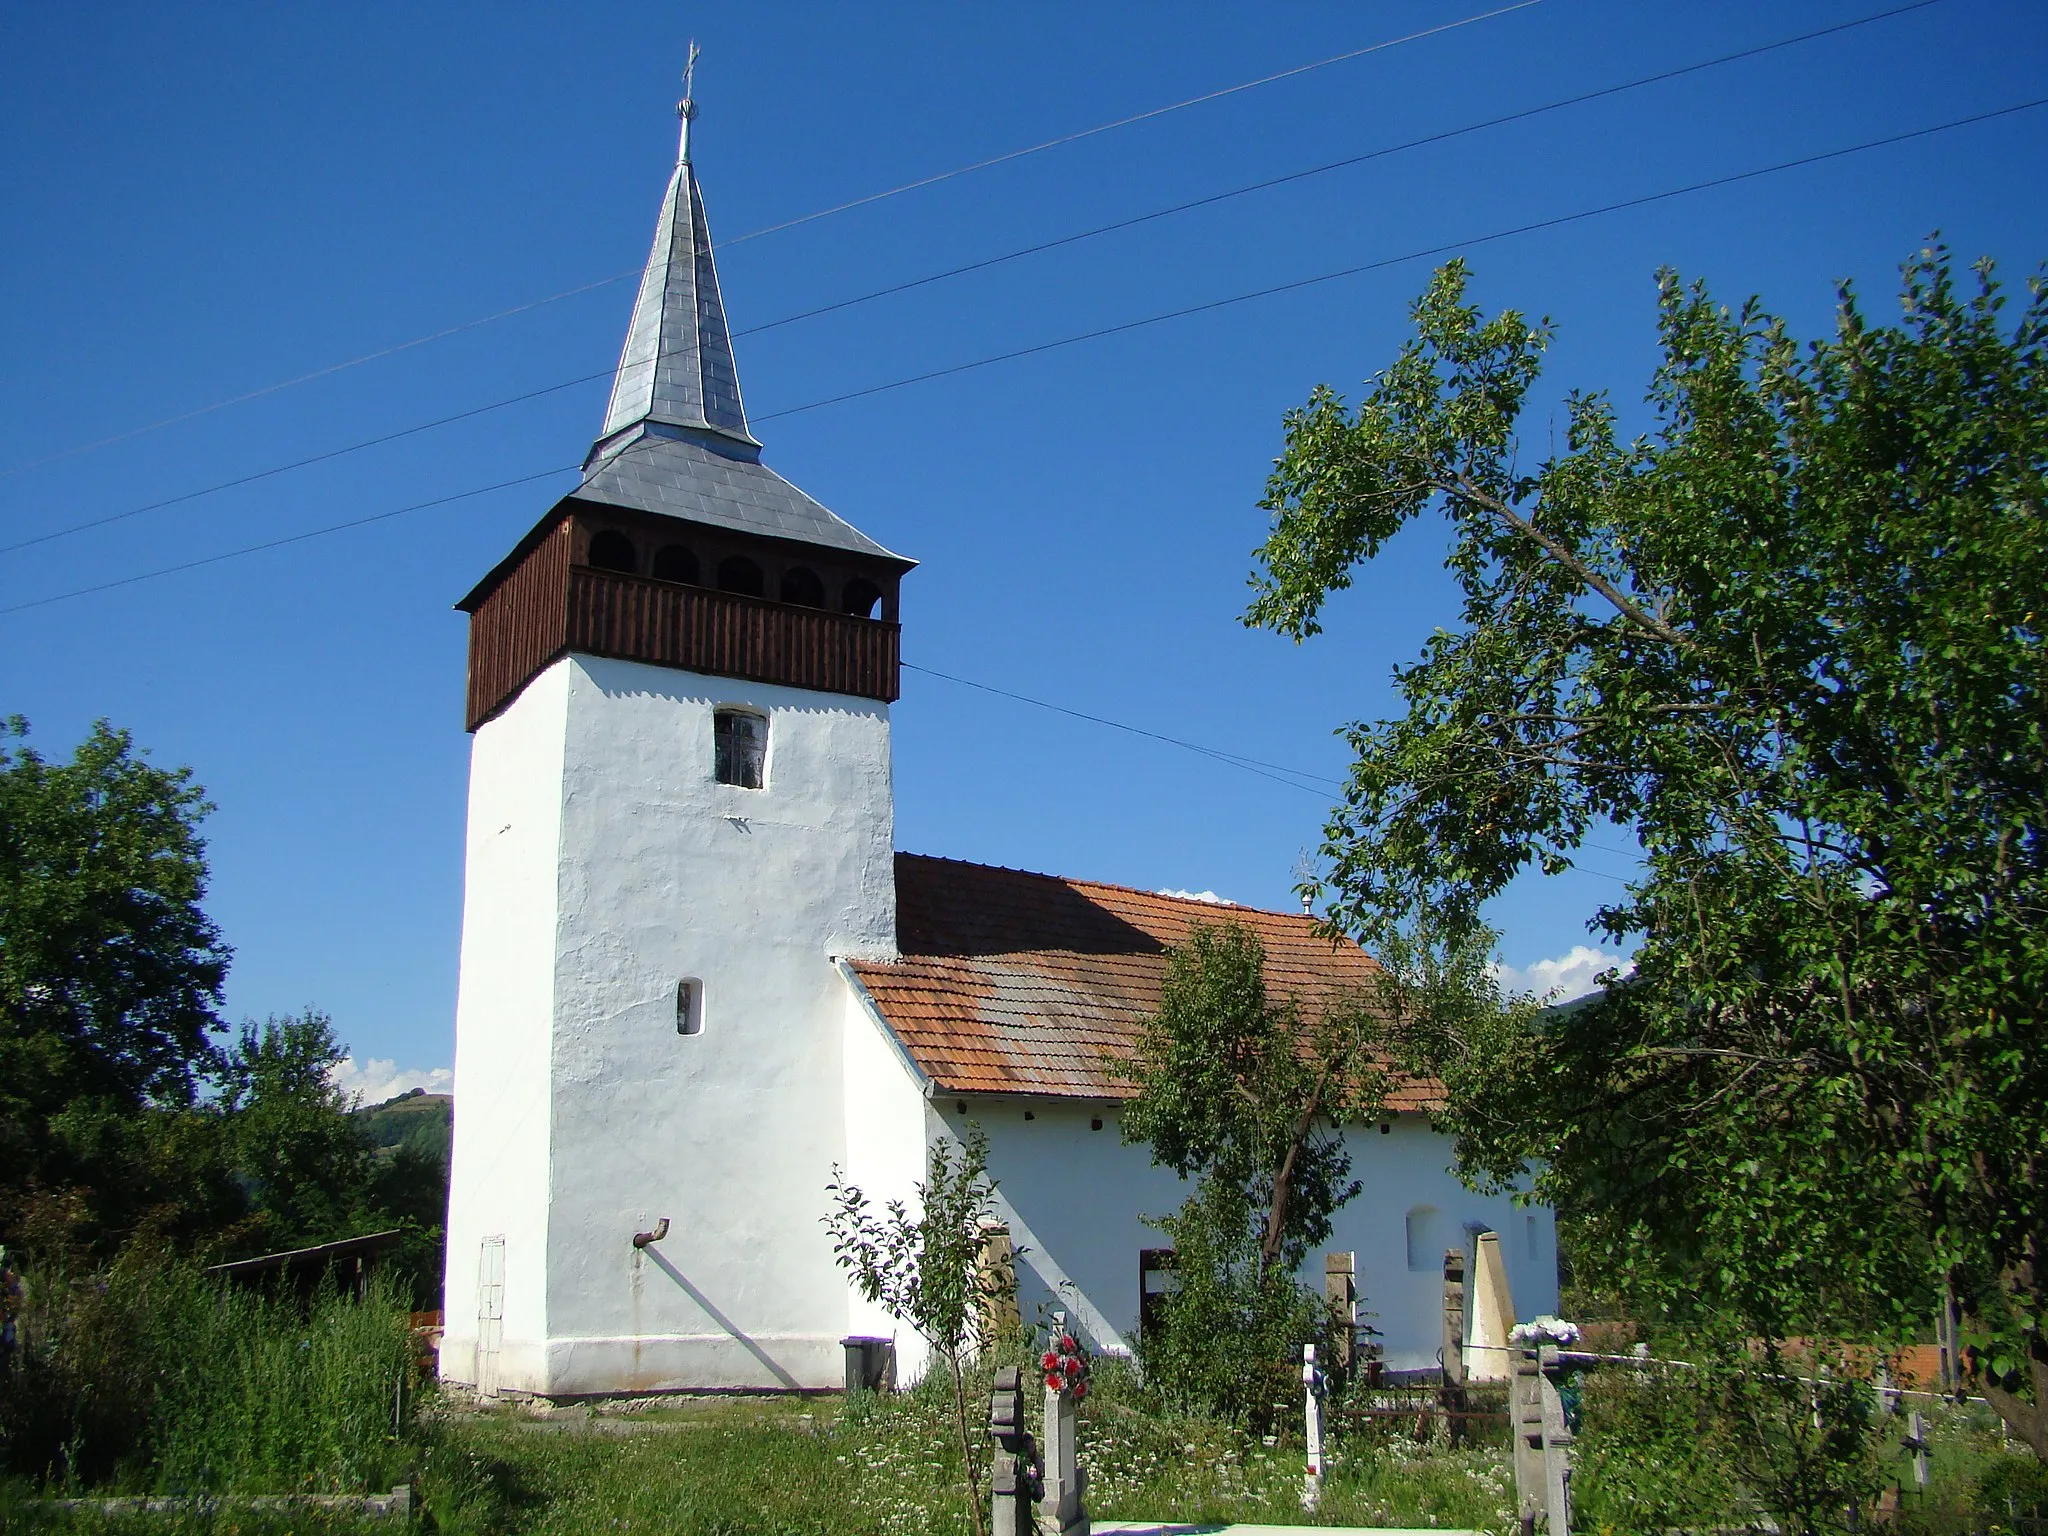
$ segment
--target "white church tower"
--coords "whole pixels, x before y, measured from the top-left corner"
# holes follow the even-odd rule
[[[841,1057],[847,996],[835,959],[892,959],[896,941],[889,706],[899,693],[898,581],[910,566],[763,466],[744,413],[690,146],[687,99],[681,141],[603,424],[577,489],[554,506],[458,606],[471,616],[466,724],[472,733],[442,1374],[450,1380],[550,1395],[717,1386],[816,1387],[838,1384],[850,1298],[821,1227],[824,1175],[846,1146]]]

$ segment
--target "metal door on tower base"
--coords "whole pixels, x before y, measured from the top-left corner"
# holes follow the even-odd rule
[[[499,1367],[503,1329],[505,1274],[505,1238],[500,1234],[483,1239],[480,1255],[476,1355],[476,1385],[480,1395],[495,1396],[499,1389]]]

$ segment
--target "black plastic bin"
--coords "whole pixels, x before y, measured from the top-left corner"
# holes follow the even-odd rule
[[[842,1339],[844,1354],[844,1387],[848,1394],[858,1391],[886,1392],[895,1390],[895,1351],[893,1338],[854,1336]]]

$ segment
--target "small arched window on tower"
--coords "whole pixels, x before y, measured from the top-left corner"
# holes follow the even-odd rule
[[[734,708],[721,708],[714,712],[714,742],[715,776],[717,782],[750,789],[761,789],[765,782],[765,763],[768,740],[768,722],[765,716],[753,711]]]
[[[878,586],[866,579],[857,577],[848,582],[843,592],[842,611],[849,615],[861,617],[873,617],[876,606],[880,601],[882,594]]]
[[[720,590],[758,597],[764,596],[764,576],[761,568],[755,561],[743,556],[730,556],[720,562],[717,574],[717,584]]]
[[[696,555],[688,547],[678,544],[669,544],[657,550],[652,561],[651,574],[660,579],[698,585],[701,579],[700,565]]]
[[[780,599],[785,603],[823,609],[826,599],[824,584],[815,572],[805,566],[793,566],[784,572],[780,585]]]
[[[695,978],[685,978],[677,984],[675,1003],[676,1032],[681,1036],[695,1036],[703,1031],[703,989],[701,981]]]
[[[588,563],[595,568],[625,573],[634,573],[637,564],[634,547],[625,535],[613,529],[604,529],[593,534],[589,548]]]

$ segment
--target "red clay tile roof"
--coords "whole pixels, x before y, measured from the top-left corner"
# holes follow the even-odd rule
[[[1265,946],[1267,987],[1312,1009],[1333,991],[1368,984],[1380,967],[1356,945],[1319,935],[1313,919],[925,856],[897,854],[896,865],[900,961],[850,963],[892,1031],[938,1092],[1008,1094],[1117,1101],[1132,1092],[1110,1063],[1130,1056],[1145,1020],[1158,1006],[1167,967],[1166,948],[1185,941],[1191,924],[1235,920],[1255,932]],[[1388,1101],[1391,1109],[1425,1109],[1439,1101],[1437,1085],[1412,1080],[1399,1083]]]

